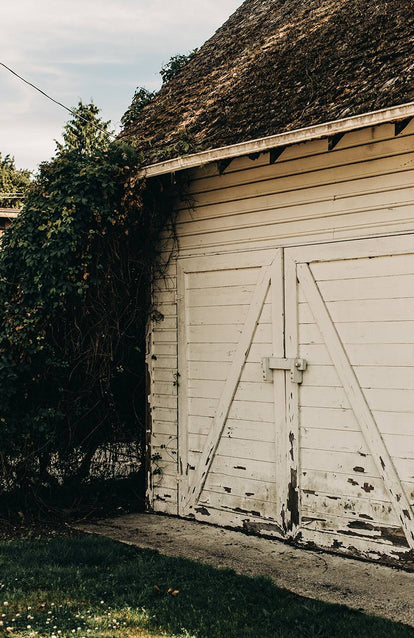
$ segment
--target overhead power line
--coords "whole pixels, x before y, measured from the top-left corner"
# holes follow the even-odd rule
[[[90,124],[95,128],[103,133],[109,137],[115,139],[115,136],[95,124],[88,119],[82,116],[73,109],[68,107],[59,101],[55,99],[49,95],[41,89],[20,75],[12,69],[2,62],[0,62],[0,66],[4,67],[7,70],[12,74],[47,98],[73,115],[81,119]]]

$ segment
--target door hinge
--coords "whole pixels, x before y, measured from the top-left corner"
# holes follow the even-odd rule
[[[303,373],[307,368],[307,362],[305,359],[297,358],[287,358],[267,357],[262,359],[262,363],[263,377],[264,381],[269,382],[273,380],[272,370],[290,370],[291,381],[298,384],[301,384],[303,379]]]

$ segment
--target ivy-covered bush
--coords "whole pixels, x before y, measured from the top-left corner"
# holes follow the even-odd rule
[[[123,115],[121,119],[121,124],[124,129],[138,121],[142,109],[146,106],[153,100],[157,93],[156,91],[150,91],[143,87],[137,87],[132,100],[131,104]]]
[[[141,158],[135,150],[118,141],[109,141],[108,124],[98,119],[96,106],[80,104],[75,117],[65,128],[64,141],[51,161],[42,164],[37,178],[32,184],[21,214],[3,236],[0,260],[0,490],[24,489],[34,495],[42,488],[79,483],[90,478],[91,460],[108,445],[135,442],[142,452],[145,408],[144,351],[145,326],[150,306],[151,274],[157,259],[160,231],[168,225],[170,217],[169,189],[161,181],[151,180],[151,186],[137,176]]]

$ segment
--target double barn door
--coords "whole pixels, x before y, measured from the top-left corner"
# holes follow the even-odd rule
[[[247,529],[346,549],[351,546],[365,552],[401,553],[414,547],[414,238],[409,235],[293,248],[257,251],[178,260],[179,380],[179,514],[224,525],[243,526]]]

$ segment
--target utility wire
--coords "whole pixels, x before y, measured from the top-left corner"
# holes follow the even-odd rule
[[[53,102],[63,108],[74,116],[79,118],[90,124],[95,128],[103,133],[109,137],[115,139],[115,136],[95,124],[90,120],[82,116],[74,110],[66,106],[52,97],[35,85],[27,80],[5,64],[0,61],[0,66],[4,67],[7,70],[12,74],[34,89]]]

